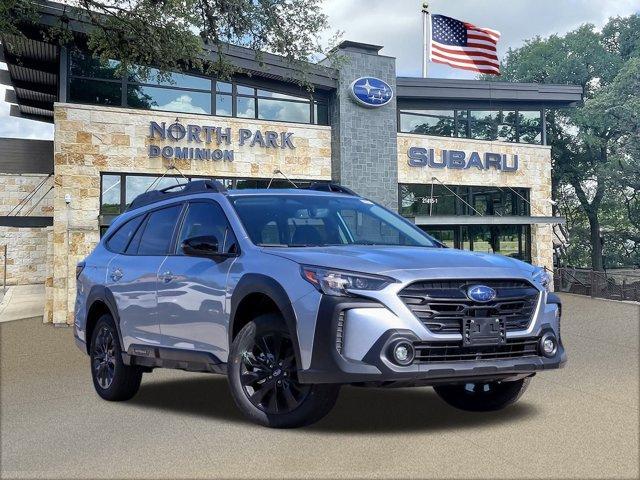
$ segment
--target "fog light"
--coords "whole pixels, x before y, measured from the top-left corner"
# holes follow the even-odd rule
[[[396,363],[402,366],[406,366],[412,363],[414,358],[414,350],[412,344],[406,341],[399,341],[393,345],[392,351],[393,359]]]
[[[557,350],[557,342],[555,337],[551,334],[545,334],[540,341],[541,349],[542,354],[547,357],[552,357],[556,354]]]

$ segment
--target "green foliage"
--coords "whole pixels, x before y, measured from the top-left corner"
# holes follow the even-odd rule
[[[502,67],[503,81],[577,84],[584,88],[585,100],[583,105],[571,110],[552,110],[547,113],[548,138],[552,148],[554,197],[559,201],[559,211],[567,217],[571,243],[565,262],[578,266],[589,266],[598,269],[608,266],[640,264],[640,16],[633,15],[623,18],[611,18],[601,31],[587,23],[563,36],[553,35],[547,38],[535,37],[517,49],[510,49],[505,56]],[[605,241],[603,253],[599,238],[602,233]]]
[[[227,78],[238,71],[224,56],[229,44],[246,47],[254,51],[257,59],[261,61],[260,51],[267,51],[284,57],[295,70],[294,80],[310,88],[307,78],[308,60],[322,52],[318,34],[327,28],[327,17],[321,12],[320,0],[77,0],[77,8],[69,7],[56,26],[44,33],[49,37],[65,43],[68,39],[68,19],[79,18],[91,24],[92,28],[88,38],[88,48],[105,62],[109,59],[119,59],[122,72],[134,65],[157,67],[161,80],[168,80],[168,72],[189,68],[222,78]],[[35,3],[28,0],[0,0],[0,31],[18,33],[19,27],[37,18]],[[138,73],[143,78],[150,74],[150,70],[143,66]]]

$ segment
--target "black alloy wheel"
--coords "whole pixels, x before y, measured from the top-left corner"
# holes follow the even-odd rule
[[[115,343],[112,331],[104,324],[100,329],[95,339],[95,347],[92,354],[92,365],[95,377],[100,387],[106,390],[110,387],[113,382],[116,367],[115,350]]]
[[[254,337],[253,343],[247,350],[242,353],[242,360],[240,368],[240,382],[247,397],[252,404],[267,414],[279,414],[293,411],[301,405],[310,393],[312,386],[300,384],[298,380],[295,365],[295,355],[291,339],[280,332],[268,332]]]

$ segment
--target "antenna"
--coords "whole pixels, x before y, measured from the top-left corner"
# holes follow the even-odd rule
[[[277,170],[274,170],[273,175],[270,180],[268,185],[267,188],[268,189],[271,187],[272,183],[275,178],[275,176],[279,174],[283,176],[287,181],[293,185],[296,189],[299,188],[286,174],[279,169],[275,169]]]

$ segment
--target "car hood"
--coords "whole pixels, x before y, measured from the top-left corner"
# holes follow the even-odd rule
[[[406,247],[402,246],[330,246],[326,247],[310,247],[294,248],[266,247],[262,249],[266,253],[282,257],[303,264],[375,274],[384,274],[401,278],[411,274],[439,278],[467,277],[472,275],[478,278],[482,276],[493,277],[515,276],[529,278],[535,269],[532,265],[515,259],[495,254],[489,254],[446,248]]]

